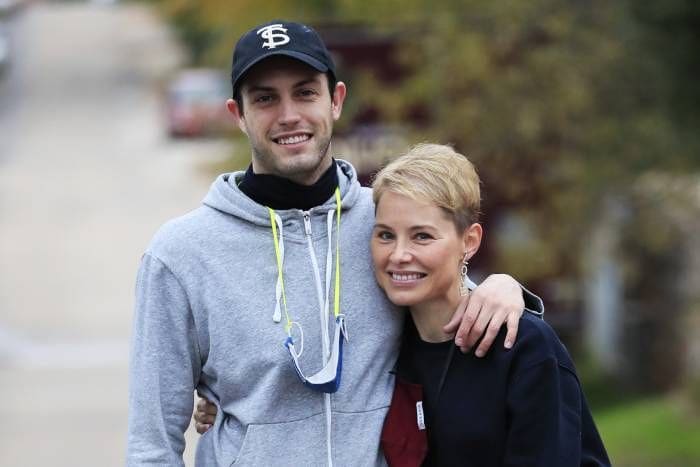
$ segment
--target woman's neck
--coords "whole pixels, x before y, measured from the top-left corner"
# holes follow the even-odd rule
[[[450,340],[454,337],[454,333],[446,333],[443,328],[450,320],[456,310],[459,303],[458,297],[453,300],[445,299],[434,300],[414,305],[409,308],[414,323],[421,339],[427,342],[444,342]]]

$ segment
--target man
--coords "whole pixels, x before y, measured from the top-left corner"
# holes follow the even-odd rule
[[[375,284],[369,250],[374,211],[369,190],[360,187],[352,165],[332,158],[330,150],[333,122],[340,117],[347,90],[344,83],[337,81],[332,59],[318,35],[305,25],[278,21],[256,27],[241,38],[234,51],[232,75],[233,98],[226,105],[250,140],[253,161],[247,171],[218,176],[199,209],[163,225],[144,254],[137,281],[130,391],[128,465],[182,465],[184,436],[192,410],[192,396],[195,389],[217,404],[220,415],[197,445],[197,465],[382,465],[384,461],[379,445],[381,427],[391,398],[402,317]],[[509,341],[513,341],[524,302],[515,280],[501,275],[487,279],[474,293],[461,329],[462,346],[472,346],[487,326],[488,330],[478,351],[485,351],[503,322],[509,320]],[[456,330],[459,317],[450,324]]]

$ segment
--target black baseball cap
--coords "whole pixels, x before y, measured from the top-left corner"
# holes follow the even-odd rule
[[[257,63],[271,56],[287,56],[301,61],[323,73],[330,73],[335,80],[335,66],[330,54],[318,33],[308,26],[298,23],[279,20],[274,20],[258,26],[245,33],[237,42],[233,52],[231,79],[233,93],[234,97],[244,74]]]

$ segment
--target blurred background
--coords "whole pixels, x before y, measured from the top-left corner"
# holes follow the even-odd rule
[[[247,143],[224,110],[232,44],[250,27],[276,17],[308,22],[320,32],[337,60],[339,77],[349,85],[349,96],[334,139],[334,155],[353,161],[368,184],[373,171],[417,141],[449,142],[475,162],[483,179],[486,241],[473,266],[477,278],[498,271],[514,275],[546,300],[546,317],[572,351],[601,432],[615,466],[700,466],[700,112],[700,3],[691,1],[505,0],[268,0],[34,1],[0,0],[0,466],[123,466],[127,397],[127,367],[134,279],[141,253],[160,223],[197,206],[217,172],[246,168],[250,158]],[[187,458],[195,437],[190,430]]]

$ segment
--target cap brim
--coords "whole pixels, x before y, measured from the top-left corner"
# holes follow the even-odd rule
[[[312,67],[318,71],[324,73],[329,71],[329,67],[323,64],[323,63],[309,55],[295,51],[285,50],[271,50],[252,61],[243,68],[235,82],[232,85],[233,89],[235,90],[246,73],[255,65],[268,58],[275,56],[285,56],[296,59]]]

